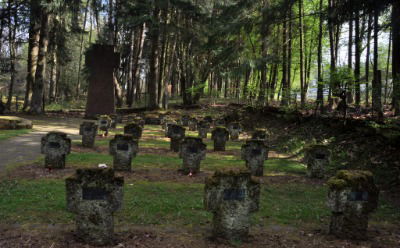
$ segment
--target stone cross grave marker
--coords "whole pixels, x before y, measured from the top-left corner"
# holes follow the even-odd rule
[[[210,130],[210,123],[206,121],[202,120],[200,121],[199,121],[197,126],[198,132],[198,136],[203,139],[207,138],[207,135]]]
[[[103,131],[105,136],[108,136],[109,129],[111,128],[111,124],[112,120],[108,115],[102,115],[98,117],[98,126],[100,131]]]
[[[348,170],[342,170],[337,172],[336,176],[329,179],[327,183],[329,188],[327,204],[332,213],[329,229],[329,232],[339,238],[346,239],[350,239],[363,240],[367,239],[367,231],[369,214],[377,208],[378,204],[379,191],[374,182],[372,173],[368,171],[362,171],[356,170],[352,171]]]
[[[196,118],[192,117],[193,118],[190,118],[188,122],[189,130],[190,131],[195,131],[197,130],[197,126],[198,122]]]
[[[139,124],[135,123],[131,123],[126,125],[125,124],[124,130],[124,134],[127,135],[131,135],[133,139],[138,140],[141,138],[142,134],[142,128]]]
[[[246,161],[246,166],[250,171],[253,176],[263,176],[264,166],[264,162],[268,156],[268,149],[265,145],[263,141],[259,140],[250,140],[245,143],[247,144],[242,145],[241,152],[241,158]]]
[[[180,144],[180,143],[185,137],[185,128],[182,127],[182,126],[174,124],[169,124],[167,130],[167,137],[170,138],[170,147],[171,151],[178,152],[179,152]]]
[[[181,147],[179,153],[179,157],[183,159],[182,170],[181,168],[182,173],[187,174],[195,174],[199,172],[200,170],[200,166],[201,160],[204,160],[206,156],[206,144],[204,144],[200,138],[190,137],[186,137],[181,143]]]
[[[260,187],[260,183],[251,177],[250,171],[235,171],[231,170],[229,171],[217,171],[213,176],[206,179],[205,188],[204,203],[206,210],[207,210],[213,213],[213,236],[231,240],[243,240],[247,238],[250,226],[250,214],[258,211],[259,205]]]
[[[212,132],[212,138],[214,142],[214,151],[225,151],[225,145],[226,143],[229,139],[229,133],[226,128],[222,127],[216,127]]]
[[[133,158],[137,156],[138,150],[138,141],[133,139],[130,135],[115,135],[114,139],[111,140],[109,144],[109,152],[113,157],[113,166],[114,170],[119,171],[130,171],[132,170],[131,166]]]
[[[189,121],[190,117],[189,115],[183,115],[180,120],[180,124],[185,127],[187,127],[189,125]]]
[[[123,177],[115,177],[114,170],[110,169],[78,169],[75,175],[66,179],[66,190],[67,210],[75,214],[76,232],[77,237],[84,242],[89,244],[102,246],[114,244],[114,221],[113,214],[121,207],[123,199],[123,186],[124,182]]]
[[[93,148],[95,143],[95,139],[98,131],[98,125],[95,124],[97,123],[85,121],[80,125],[80,129],[79,134],[82,135],[82,146],[84,147]]]
[[[67,137],[67,134],[60,132],[49,132],[47,135],[42,137],[41,142],[41,153],[45,155],[45,167],[53,169],[61,169],[65,168],[65,163],[66,155],[70,154],[71,146],[71,139]]]
[[[242,128],[239,122],[233,122],[228,125],[228,129],[230,136],[231,140],[234,141],[238,140],[239,138],[240,133],[242,132]]]
[[[326,168],[330,163],[330,152],[326,146],[322,145],[314,145],[305,150],[304,161],[306,162],[307,166],[307,175],[312,178],[324,178],[325,174]]]

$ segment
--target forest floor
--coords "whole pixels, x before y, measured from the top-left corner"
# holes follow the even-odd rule
[[[220,168],[244,168],[244,162],[240,158],[241,143],[248,137],[247,133],[242,134],[239,141],[228,141],[226,152],[214,152],[210,136],[204,141],[207,145],[207,157],[202,161],[200,174],[193,177],[183,176],[177,172],[182,163],[177,154],[169,151],[169,139],[164,137],[164,131],[158,126],[146,125],[142,138],[139,143],[139,154],[133,161],[133,173],[120,173],[125,179],[123,208],[115,214],[116,243],[113,247],[324,247],[400,247],[400,207],[395,205],[389,195],[383,194],[376,212],[371,215],[367,241],[353,241],[339,240],[327,234],[330,214],[326,204],[327,187],[324,180],[308,179],[305,174],[306,168],[301,159],[301,148],[308,143],[314,143],[314,130],[321,130],[319,136],[336,138],[331,143],[339,142],[341,133],[322,131],[319,123],[314,123],[312,127],[307,123],[308,131],[304,131],[303,124],[295,118],[283,116],[287,125],[282,125],[282,121],[265,115],[261,119],[249,109],[235,110],[237,107],[218,106],[187,111],[194,115],[208,115],[219,116],[223,113],[239,113],[243,111],[245,129],[261,127],[268,127],[271,133],[269,158],[265,163],[264,176],[260,178],[262,183],[260,210],[252,216],[252,226],[249,240],[241,242],[229,242],[210,239],[212,214],[205,211],[203,205],[204,179]],[[114,133],[123,133],[122,124],[106,138],[98,137],[94,149],[83,148],[78,135],[79,118],[54,117],[34,119],[35,126],[44,125],[43,133],[55,128],[72,134],[73,144],[71,153],[67,158],[67,169],[50,171],[43,168],[43,157],[39,156],[36,161],[16,164],[3,171],[0,178],[0,247],[92,247],[80,243],[74,238],[74,215],[66,211],[64,179],[74,174],[76,169],[94,167],[101,163],[112,164],[112,158],[108,153],[108,143]],[[177,110],[175,114],[183,114],[187,110]],[[343,164],[339,156],[332,159]],[[198,133],[189,131],[187,135],[194,136]],[[346,142],[340,149],[348,145]],[[347,168],[344,163],[341,168]]]

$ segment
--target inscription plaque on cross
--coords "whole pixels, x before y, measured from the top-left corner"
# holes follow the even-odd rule
[[[89,70],[89,84],[86,108],[86,117],[93,118],[98,115],[111,114],[115,114],[115,102],[114,71],[119,65],[119,53],[114,53],[114,46],[106,45],[94,44],[86,53],[86,65]]]

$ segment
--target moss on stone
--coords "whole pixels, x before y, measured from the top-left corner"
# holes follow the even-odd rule
[[[360,188],[369,189],[375,191],[375,186],[373,182],[373,175],[372,173],[368,171],[356,170],[341,170],[337,172],[336,176],[329,179],[327,183],[330,188],[333,189],[339,190],[345,188],[350,188],[355,189]]]

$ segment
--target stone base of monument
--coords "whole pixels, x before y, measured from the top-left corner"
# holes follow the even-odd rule
[[[182,139],[172,139],[171,137],[170,142],[170,150],[174,152],[179,152],[180,146],[180,142],[181,144]]]
[[[203,138],[203,139],[207,138],[208,129],[204,129],[200,128],[198,130],[198,134],[199,138]]]
[[[332,213],[331,218],[330,226],[329,227],[330,233],[338,238],[342,239],[346,239],[363,240],[367,239],[368,215],[361,215],[354,213],[351,214],[347,213],[346,214],[340,213]]]
[[[46,155],[45,158],[45,168],[56,169],[64,169],[65,167],[65,163],[66,159],[65,155],[57,156]]]
[[[214,151],[225,151],[225,144],[227,143],[223,143],[215,142],[214,140]]]
[[[23,118],[12,116],[0,116],[0,129],[8,129],[12,130],[19,129],[32,129],[33,126],[32,121]]]
[[[82,138],[82,146],[88,148],[93,148],[95,144],[95,137],[97,136],[83,135]]]
[[[114,156],[113,165],[114,170],[117,171],[126,171],[131,172],[132,170],[132,157],[126,157],[118,156]]]

